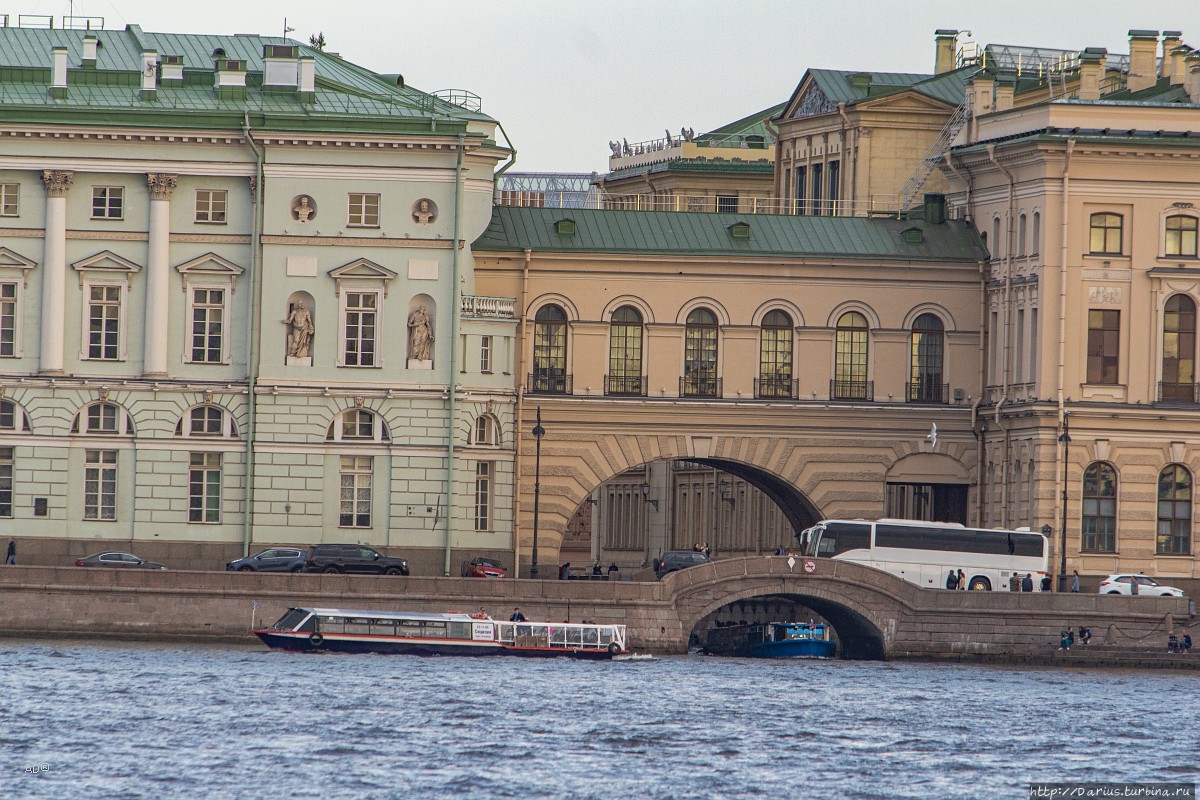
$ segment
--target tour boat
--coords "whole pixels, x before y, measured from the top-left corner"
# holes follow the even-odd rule
[[[361,653],[431,655],[513,655],[535,657],[565,656],[583,659],[608,659],[626,652],[626,626],[590,623],[516,622],[494,620],[485,614],[404,612],[293,607],[271,626],[251,631],[271,648],[295,651],[321,651]]]
[[[746,654],[753,658],[782,658],[793,657],[826,658],[832,657],[836,649],[836,643],[830,639],[828,626],[822,623],[788,622],[774,622],[768,624],[751,626],[748,637]]]

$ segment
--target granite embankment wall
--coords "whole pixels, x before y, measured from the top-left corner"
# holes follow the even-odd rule
[[[922,589],[887,574],[853,564],[816,559],[811,574],[782,556],[723,560],[672,574],[660,582],[520,580],[129,570],[23,566],[0,568],[0,635],[202,638],[248,641],[251,623],[273,622],[289,605],[420,611],[477,610],[482,607],[500,619],[518,605],[530,619],[613,622],[627,625],[632,649],[661,653],[684,652],[693,629],[709,614],[733,602],[767,596],[786,597],[811,608],[834,624],[846,655],[857,657],[1030,662],[1053,657],[1061,629],[1087,625],[1096,634],[1092,647],[1108,646],[1110,654],[1165,649],[1166,632],[1189,624],[1188,600],[1082,594],[956,592]]]

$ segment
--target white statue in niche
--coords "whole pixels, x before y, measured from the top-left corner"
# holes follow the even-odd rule
[[[306,358],[310,356],[311,342],[316,328],[312,321],[310,312],[302,301],[298,301],[295,305],[284,323],[290,326],[290,331],[288,353],[289,357]]]
[[[436,220],[437,214],[437,209],[428,198],[421,198],[415,205],[413,212],[413,217],[416,222],[420,224],[428,224]]]
[[[409,315],[407,324],[409,331],[409,344],[408,355],[409,359],[419,361],[429,361],[432,356],[432,346],[434,338],[430,320],[426,312],[426,305],[421,305]]]

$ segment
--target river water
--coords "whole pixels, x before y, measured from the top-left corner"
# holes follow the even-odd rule
[[[1197,674],[1005,668],[913,663],[774,661],[688,656],[621,662],[278,653],[260,647],[0,640],[0,797],[64,800],[282,798],[856,798],[1028,797],[1031,781],[1200,781]]]

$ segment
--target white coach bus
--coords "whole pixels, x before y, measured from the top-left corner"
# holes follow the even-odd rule
[[[840,559],[881,569],[924,588],[945,588],[948,571],[963,569],[969,589],[980,591],[1009,591],[1009,579],[1015,572],[1020,578],[1030,574],[1036,591],[1049,570],[1047,538],[1042,534],[1024,529],[1010,530],[969,528],[959,524],[896,519],[881,519],[877,521],[851,520],[825,520],[799,534],[804,555]]]

